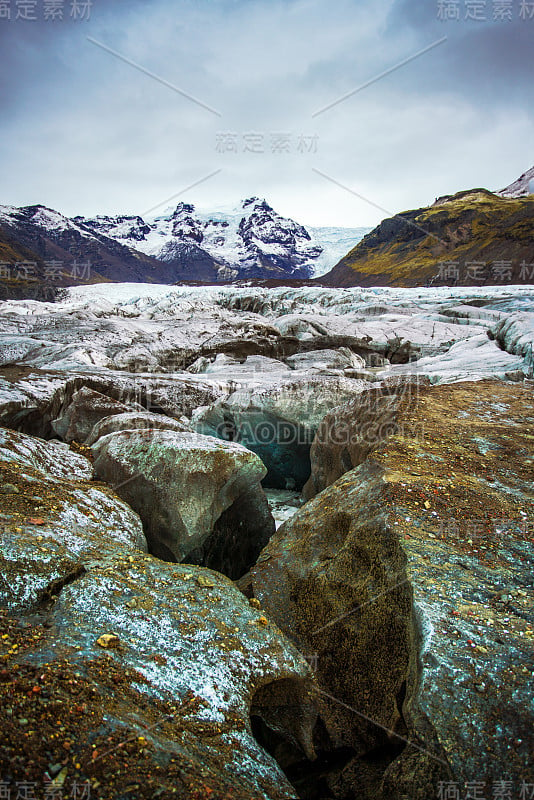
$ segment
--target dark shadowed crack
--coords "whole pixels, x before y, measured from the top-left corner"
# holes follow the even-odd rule
[[[83,564],[78,564],[64,575],[52,581],[43,589],[39,593],[36,604],[37,607],[45,607],[60,594],[65,587],[73,583],[81,577],[86,574],[87,570]]]

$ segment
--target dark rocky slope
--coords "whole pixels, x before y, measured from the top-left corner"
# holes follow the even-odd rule
[[[486,382],[419,389],[415,409],[413,390],[406,405],[401,400],[396,420],[397,433],[363,451],[353,450],[344,467],[337,457],[342,443],[362,442],[361,420],[369,417],[368,407],[359,415],[356,401],[332,414],[330,449],[323,433],[321,448],[312,452],[316,490],[327,486],[278,530],[252,570],[253,590],[268,614],[304,653],[314,654],[324,730],[316,740],[317,752],[338,755],[337,766],[314,775],[315,791],[303,777],[304,797],[427,799],[438,794],[440,781],[452,781],[463,787],[476,780],[488,787],[506,776],[516,786],[532,780],[529,763],[532,725],[530,677],[533,669],[534,601],[531,584],[534,513],[531,478],[534,407],[532,388]],[[378,397],[377,418],[390,414]]]
[[[465,286],[534,283],[534,196],[511,198],[498,196],[484,189],[473,189],[437,199],[432,206],[404,212],[384,220],[360,242],[327,274],[318,279],[323,286],[392,286],[407,287],[431,285],[456,285]],[[473,261],[483,266],[474,267]]]

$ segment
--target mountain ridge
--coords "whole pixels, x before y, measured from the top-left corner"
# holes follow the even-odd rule
[[[407,287],[431,285],[486,285],[522,283],[534,283],[534,196],[504,197],[481,188],[463,191],[438,198],[432,205],[400,213],[384,220],[368,234],[328,273],[319,280],[326,286],[390,286]]]
[[[254,197],[244,201],[230,214],[197,212],[192,204],[182,203],[147,221],[140,215],[98,215],[92,219],[79,216],[69,218],[55,210],[39,204],[24,207],[0,206],[0,293],[3,298],[33,296],[39,299],[52,297],[56,286],[106,281],[126,281],[173,284],[179,282],[225,283],[237,280],[300,281],[312,278],[315,262],[323,269],[332,266],[347,249],[345,242],[355,243],[367,229],[324,228],[324,245],[317,241],[323,229],[315,229],[312,235],[300,224],[279,214],[264,200]]]
[[[193,279],[191,271],[184,270],[183,263],[195,256],[204,258],[203,279],[218,282],[231,280],[306,279],[323,273],[327,265],[332,266],[341,254],[338,243],[340,237],[354,244],[369,229],[313,228],[311,235],[309,229],[289,218],[278,214],[264,198],[250,197],[231,209],[209,211],[199,210],[191,203],[182,202],[151,218],[135,215],[75,217],[75,221],[123,243],[128,243],[146,254],[177,266],[180,279]]]
[[[96,282],[129,282],[171,284],[241,284],[249,282],[266,286],[311,284],[338,287],[365,286],[466,286],[534,283],[534,193],[534,166],[498,193],[480,187],[438,197],[432,205],[401,212],[383,220],[373,229],[304,226],[277,213],[265,199],[254,196],[229,209],[199,210],[191,203],[181,202],[152,217],[130,214],[67,217],[41,204],[22,207],[0,206],[0,297],[53,299],[56,287]]]
[[[527,196],[530,194],[534,194],[534,166],[519,176],[519,178],[497,193],[500,196],[513,198]]]

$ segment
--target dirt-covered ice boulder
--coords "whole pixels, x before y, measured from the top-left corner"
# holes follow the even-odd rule
[[[315,656],[317,678],[323,694],[320,712],[327,735],[322,745],[340,759],[326,778],[327,792],[344,799],[357,787],[361,799],[429,800],[449,785],[464,797],[474,785],[479,796],[490,797],[499,782],[510,781],[520,794],[522,784],[534,785],[531,757],[534,596],[532,590],[532,539],[534,520],[532,485],[534,406],[531,386],[490,380],[420,388],[415,409],[408,404],[397,412],[396,432],[377,446],[369,458],[316,495],[278,530],[252,570],[254,592],[268,614],[303,651]],[[325,462],[323,476],[331,474]]]
[[[269,510],[260,482],[267,471],[259,458],[241,445],[193,433],[164,430],[126,430],[102,437],[93,446],[96,474],[114,487],[115,491],[138,512],[143,522],[150,551],[165,560],[180,561],[204,548],[219,552],[220,558],[211,559],[210,564],[237,578],[249,568],[274,531],[274,521]],[[222,514],[233,508],[233,524],[228,526]],[[232,538],[226,543],[221,535],[223,527]]]
[[[96,423],[85,443],[89,446],[93,445],[98,439],[111,433],[124,430],[146,430],[163,429],[172,430],[180,432],[191,430],[190,426],[185,417],[179,420],[164,415],[147,412],[135,411],[131,411],[106,417]]]
[[[113,556],[146,550],[146,543],[139,517],[131,508],[111,491],[89,482],[92,472],[89,462],[85,458],[71,452],[67,447],[3,429],[0,433],[0,576],[0,606],[19,609],[38,609],[43,599],[53,597],[63,585],[84,572],[89,564]],[[64,474],[70,471],[70,479]]]

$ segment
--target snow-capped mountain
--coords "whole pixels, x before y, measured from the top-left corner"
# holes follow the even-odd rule
[[[146,220],[139,216],[100,216],[90,219],[78,217],[74,220],[95,231],[176,267],[177,279],[223,281],[242,279],[303,279],[324,273],[363,236],[367,229],[314,228],[311,232],[293,220],[280,215],[263,199],[254,197],[245,200],[234,208],[203,212],[183,202],[155,217]]]
[[[35,285],[45,283],[59,285],[68,285],[78,282],[110,281],[125,280],[173,283],[175,279],[173,270],[170,266],[134,249],[83,224],[79,219],[73,220],[52,209],[39,205],[23,207],[0,206],[0,260],[7,264],[3,277],[20,283],[27,279]]]
[[[38,227],[51,234],[62,234],[66,232],[74,232],[83,237],[91,237],[91,232],[81,227],[76,223],[56,211],[40,205],[22,207],[8,206],[0,206],[0,222],[9,225],[30,225]]]
[[[534,194],[534,166],[533,166],[519,177],[518,179],[502,190],[496,193],[503,197],[517,198]]]
[[[127,281],[172,284],[182,282],[218,283],[239,280],[301,280],[324,273],[361,239],[366,229],[315,228],[310,230],[274,211],[264,199],[252,198],[234,208],[200,212],[193,205],[181,203],[157,216],[145,219],[138,215],[100,216],[90,219],[79,216],[70,218],[42,205],[20,207],[0,206],[0,261],[3,265],[0,280],[0,297],[25,297],[31,289],[31,296],[47,297],[53,287],[92,282]]]

